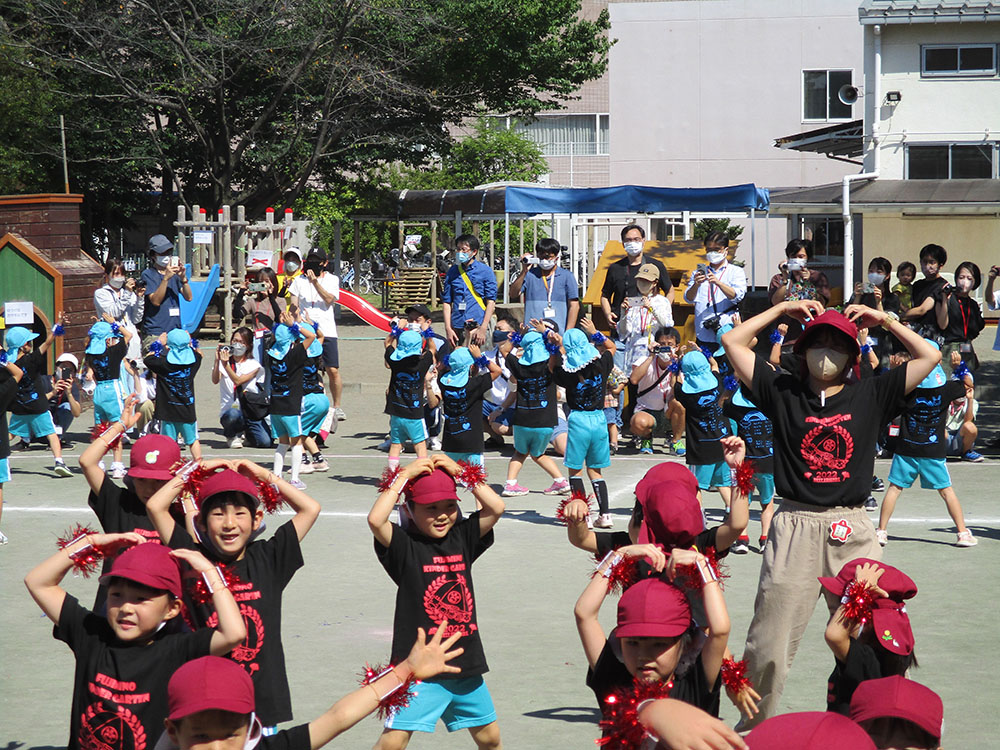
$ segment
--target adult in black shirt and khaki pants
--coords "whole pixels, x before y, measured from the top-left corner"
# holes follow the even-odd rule
[[[941,359],[939,351],[886,312],[859,305],[848,306],[844,313],[824,309],[819,301],[782,302],[724,334],[722,342],[736,375],[774,426],[774,465],[777,494],[784,498],[774,516],[761,567],[753,619],[748,632],[745,655],[749,675],[761,696],[758,715],[741,723],[740,731],[776,714],[788,669],[821,592],[818,576],[835,576],[846,562],[861,557],[880,558],[881,550],[862,503],[868,495],[878,432],[898,411],[904,395],[915,389]],[[848,383],[845,378],[858,361],[857,327],[870,328],[880,325],[897,337],[913,357],[908,363],[881,375]],[[785,314],[806,324],[794,348],[802,363],[800,372],[777,371],[750,349],[751,341]],[[831,612],[840,603],[830,601]]]

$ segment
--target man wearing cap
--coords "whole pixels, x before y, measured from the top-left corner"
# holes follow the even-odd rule
[[[476,235],[464,234],[455,239],[456,262],[447,272],[442,290],[442,299],[447,342],[453,346],[459,346],[464,336],[463,331],[468,326],[473,326],[471,342],[483,347],[494,314],[497,290],[496,275],[488,265],[477,261],[480,243]]]
[[[860,305],[847,306],[844,314],[827,309],[818,300],[781,302],[724,334],[722,342],[734,371],[753,401],[772,422],[776,492],[784,499],[774,517],[763,555],[754,615],[747,637],[746,654],[749,675],[761,696],[759,716],[742,724],[743,729],[776,713],[789,667],[816,604],[820,588],[817,578],[836,575],[844,564],[858,557],[878,558],[882,552],[864,506],[874,468],[875,445],[882,426],[897,414],[905,394],[915,389],[940,361],[940,352],[885,312]],[[860,358],[857,329],[880,325],[895,336],[909,352],[912,360],[884,374],[861,379],[848,378]],[[794,344],[801,363],[798,373],[779,372],[750,348],[754,339],[775,324],[785,314],[805,323],[803,333]]]
[[[556,322],[560,331],[567,331],[575,326],[579,313],[579,286],[573,273],[559,266],[561,247],[557,239],[543,238],[536,243],[534,261],[529,254],[521,257],[521,272],[510,286],[510,297],[519,297],[524,305],[524,320],[529,321],[533,319],[543,320],[548,319]]]
[[[161,334],[181,326],[180,301],[181,295],[189,303],[192,299],[192,293],[185,267],[178,262],[174,262],[174,247],[172,242],[162,234],[156,234],[148,240],[148,251],[150,258],[150,265],[141,273],[141,282],[145,289],[145,303],[142,323],[143,345],[144,351],[150,342]]]
[[[660,286],[672,306],[674,299],[674,289],[666,267],[659,261],[644,254],[645,231],[638,224],[631,224],[622,229],[621,237],[627,256],[609,265],[601,294],[601,307],[611,328],[612,336],[616,336],[616,325],[621,314],[622,303],[628,298],[640,295],[635,278],[644,264],[651,264],[658,270]]]
[[[327,371],[334,414],[339,422],[347,418],[341,407],[342,381],[339,372],[339,355],[335,307],[340,295],[339,277],[327,271],[327,255],[320,248],[313,248],[308,253],[303,268],[303,273],[292,282],[289,291],[291,303],[304,312],[323,335],[323,365]]]

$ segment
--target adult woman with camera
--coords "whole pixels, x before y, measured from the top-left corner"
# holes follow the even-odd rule
[[[285,298],[278,295],[279,287],[277,276],[271,267],[249,268],[233,302],[233,326],[247,326],[253,335],[252,355],[258,362],[263,362],[263,344],[287,305]]]
[[[94,292],[94,302],[98,320],[107,314],[121,327],[127,329],[132,335],[128,344],[126,359],[134,361],[141,358],[141,346],[137,327],[143,318],[143,300],[141,283],[133,277],[129,277],[120,258],[109,258],[104,267],[105,280],[103,285]]]
[[[254,334],[248,327],[242,326],[234,331],[230,346],[221,346],[217,349],[215,365],[212,370],[212,382],[220,387],[220,422],[229,448],[242,448],[245,443],[252,447],[271,447],[272,441],[266,422],[267,406],[263,388],[265,371],[261,363],[250,355]]]
[[[822,272],[808,267],[813,258],[813,245],[810,240],[794,239],[787,244],[785,249],[786,261],[779,264],[777,273],[771,278],[768,289],[768,298],[771,307],[786,301],[820,301],[824,306],[829,304],[830,296],[830,287],[826,276]],[[783,352],[791,350],[791,346],[802,332],[802,326],[800,322],[788,316],[784,316],[777,323],[789,326],[784,338]]]

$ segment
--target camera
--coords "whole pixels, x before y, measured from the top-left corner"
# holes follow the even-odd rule
[[[723,323],[722,316],[720,315],[712,315],[704,320],[702,324],[705,329],[715,332],[719,330]]]
[[[56,380],[71,380],[73,376],[73,371],[69,368],[60,366],[56,372]]]
[[[672,346],[666,345],[659,345],[653,348],[653,352],[656,354],[663,354],[661,353],[673,354],[674,350]]]
[[[261,293],[267,291],[267,285],[263,282],[249,282],[248,285],[248,291],[251,293]]]
[[[481,326],[474,320],[466,320],[464,325],[464,329],[468,331],[472,331],[477,329]]]
[[[219,347],[219,352],[224,352],[228,354],[232,352],[231,346],[227,345],[224,345]]]
[[[181,264],[179,256],[171,256],[170,261],[169,259],[168,265],[173,268],[179,268]]]
[[[786,266],[788,271],[799,271],[803,270],[806,266],[806,262],[803,258],[794,257],[787,260]]]
[[[866,282],[863,284],[862,291],[865,295],[866,294],[874,293],[876,286],[870,282]]]
[[[709,268],[706,264],[700,263],[696,267],[696,273],[700,272],[707,275],[711,272]]]

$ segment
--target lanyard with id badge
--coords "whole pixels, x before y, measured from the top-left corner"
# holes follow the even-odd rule
[[[547,303],[542,314],[543,319],[556,319],[556,312],[552,305],[552,296],[555,284],[555,272],[551,276],[552,280],[552,284],[549,283],[549,275],[542,275],[542,279],[547,291]]]

